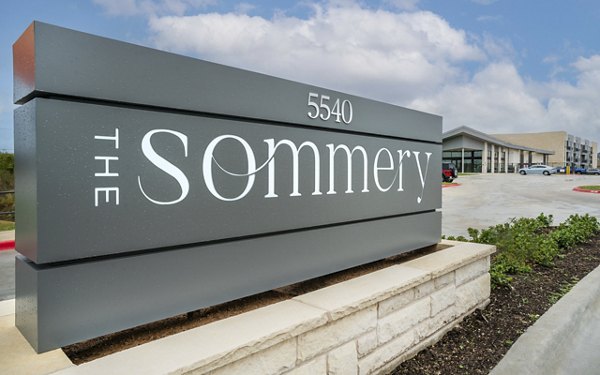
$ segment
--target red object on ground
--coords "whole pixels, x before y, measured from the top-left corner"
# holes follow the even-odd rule
[[[574,189],[573,187],[573,191],[580,192],[595,193],[600,194],[600,190],[597,190],[583,189],[579,187],[575,187]]]
[[[453,172],[452,171],[448,169],[444,169],[442,172],[444,176],[451,178],[455,177],[453,176]]]
[[[446,184],[442,184],[442,188],[453,187],[459,186],[462,184],[454,183],[448,183]]]
[[[0,251],[7,250],[13,250],[15,247],[15,242],[14,240],[11,240],[7,241],[0,241]]]

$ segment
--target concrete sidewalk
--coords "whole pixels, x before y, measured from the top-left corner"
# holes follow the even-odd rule
[[[61,349],[55,350],[41,354],[37,354],[17,329],[14,322],[15,318],[14,313],[15,300],[7,300],[5,301],[0,301],[0,374],[23,375],[43,375],[52,373],[59,370],[74,366]]]
[[[519,374],[540,375],[544,374],[567,375],[596,375],[600,373],[600,266],[583,279],[566,295],[553,306],[532,326],[518,339],[498,365],[492,371],[489,375],[512,375]]]

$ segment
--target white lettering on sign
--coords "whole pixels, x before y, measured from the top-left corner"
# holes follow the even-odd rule
[[[307,141],[303,142],[298,148],[291,140],[283,139],[275,144],[274,139],[268,139],[263,142],[266,142],[268,146],[268,192],[265,196],[265,198],[274,198],[279,196],[275,192],[275,152],[280,145],[284,145],[288,146],[292,153],[292,164],[293,190],[290,196],[302,196],[298,190],[299,168],[299,152],[305,147],[312,148],[314,160],[314,190],[312,195],[322,195],[320,188],[320,156],[318,148],[313,142]]]
[[[120,173],[116,172],[110,172],[110,162],[113,161],[119,160],[120,159],[116,156],[95,156],[95,160],[104,160],[105,164],[105,168],[104,172],[98,172],[93,175],[96,177],[118,177]]]
[[[402,180],[403,174],[403,161],[404,157],[410,158],[411,154],[409,150],[401,151],[403,150],[398,150],[399,157],[398,176],[399,183],[398,187],[398,191],[404,191],[403,186],[403,178]]]
[[[353,110],[352,103],[348,100],[339,101],[341,100],[338,98],[332,98],[327,95],[310,92],[308,95],[308,99],[307,104],[309,108],[307,114],[309,118],[314,119],[318,118],[324,121],[328,121],[330,118],[334,118],[337,123],[342,122],[346,124],[351,124],[353,117]]]
[[[395,181],[397,177],[397,172],[393,180],[388,187],[382,187],[379,180],[379,171],[391,171],[395,170],[394,163],[391,152],[386,148],[381,148],[377,153],[375,157],[373,172],[373,176],[375,181],[375,183],[378,189],[383,192],[387,192],[391,188]],[[389,166],[385,167],[379,167],[379,159],[382,152],[386,153],[388,158],[388,162]]]
[[[145,134],[142,140],[141,146],[144,156],[157,167],[175,179],[179,185],[181,190],[181,194],[177,199],[169,201],[161,201],[149,197],[143,189],[140,176],[138,176],[138,185],[144,197],[153,203],[159,205],[171,205],[176,204],[185,199],[189,191],[189,182],[186,175],[177,167],[156,153],[151,143],[151,139],[154,134],[161,133],[171,134],[177,137],[182,142],[184,151],[184,156],[188,157],[188,140],[187,136],[177,131],[166,129],[155,129]]]
[[[335,146],[332,144],[327,144],[326,146],[329,150],[329,190],[326,194],[336,194],[334,185],[335,169],[335,153],[340,149],[344,151],[347,157],[347,189],[344,193],[353,193],[352,186],[352,157],[355,151],[361,151],[363,158],[363,188],[362,192],[369,192],[368,187],[368,158],[366,150],[361,146],[356,146],[350,151],[349,147],[343,144]]]
[[[99,160],[104,162],[104,170],[100,172],[95,172],[93,177],[106,178],[119,177],[119,172],[111,172],[111,162],[115,162],[119,160],[119,156],[109,156],[103,155],[101,156],[94,156],[94,160]],[[94,189],[94,199],[95,207],[99,207],[99,194],[104,192],[105,198],[105,203],[110,203],[111,192],[114,192],[114,201],[115,205],[119,205],[119,187],[113,186],[108,187],[98,187]],[[119,150],[119,129],[115,127],[115,132],[113,136],[99,135],[95,135],[93,139],[100,141],[110,141],[114,142],[113,147],[115,150]],[[113,184],[115,179],[111,180]],[[103,179],[102,181],[107,181]]]
[[[238,201],[247,196],[254,187],[256,174],[267,167],[267,190],[264,198],[279,198],[276,185],[276,170],[277,156],[283,149],[291,151],[292,163],[291,168],[279,168],[280,172],[291,171],[292,181],[291,191],[286,193],[290,197],[298,197],[302,195],[299,186],[300,170],[300,157],[310,156],[313,160],[314,186],[311,195],[322,195],[321,176],[321,152],[315,142],[305,141],[299,145],[288,139],[276,141],[272,138],[262,140],[267,146],[267,159],[258,167],[255,154],[250,144],[242,137],[226,133],[211,140],[204,151],[201,165],[203,180],[210,194],[221,201],[230,202]],[[393,151],[387,148],[380,148],[371,160],[367,151],[363,146],[357,145],[351,149],[347,144],[325,144],[329,155],[328,162],[329,180],[327,195],[337,194],[335,185],[336,175],[336,164],[346,162],[346,187],[345,194],[355,194],[353,183],[353,171],[357,165],[362,167],[362,186],[361,193],[369,193],[369,173],[371,169],[376,188],[381,192],[389,192],[398,179],[398,191],[404,191],[403,182],[403,165],[412,161],[418,172],[421,190],[416,197],[417,203],[422,203],[432,152],[424,152],[423,158],[420,151],[402,150],[395,150],[398,154],[398,161],[396,165]],[[158,205],[171,205],[179,203],[185,199],[190,190],[189,179],[183,171],[158,154],[151,143],[152,136],[159,133],[165,133],[177,137],[183,145],[184,156],[188,157],[188,137],[183,133],[166,129],[156,129],[148,132],[143,136],[141,144],[142,153],[149,161],[176,181],[181,189],[181,195],[175,200],[162,200],[150,197],[143,188],[141,176],[138,176],[138,185],[141,193],[149,201]],[[234,141],[242,152],[233,156],[233,160],[241,158],[246,166],[242,170],[234,171],[229,170],[218,161],[216,149],[225,141]],[[213,174],[218,170],[235,179],[240,179],[245,185],[242,192],[233,196],[228,196],[217,185]],[[385,186],[382,182],[382,176],[387,181]],[[103,174],[109,173],[108,166]],[[228,147],[228,153],[233,152]]]
[[[423,195],[425,186],[425,180],[428,170],[430,158],[432,154],[430,153],[426,153],[427,161],[424,174],[422,171],[421,164],[419,158],[419,156],[420,152],[414,151],[412,152],[415,156],[416,161],[422,188],[420,196],[417,197],[417,202],[420,204],[422,200]]]
[[[119,149],[119,130],[117,127],[115,130],[115,135],[113,136],[100,136],[98,135],[94,136],[94,139],[99,140],[110,140],[114,141],[114,147],[115,149]]]
[[[99,203],[99,195],[100,193],[104,193],[105,197],[105,202],[108,203],[110,202],[110,193],[113,192],[115,197],[115,205],[119,205],[119,188],[117,187],[102,187],[100,188],[95,188],[95,206],[98,207]]]
[[[210,142],[205,151],[203,159],[203,174],[206,186],[213,196],[224,201],[236,201],[246,196],[253,186],[255,179],[255,175],[258,171],[256,168],[256,164],[254,154],[251,147],[243,138],[233,135],[223,135],[214,139]],[[225,139],[232,139],[238,141],[244,148],[248,169],[247,173],[236,173],[230,172],[220,166],[214,157],[214,151],[217,145]],[[236,197],[230,198],[223,197],[216,189],[213,179],[212,165],[214,161],[220,169],[231,176],[248,178],[245,190],[241,194]],[[263,168],[266,163],[259,169],[259,170]]]

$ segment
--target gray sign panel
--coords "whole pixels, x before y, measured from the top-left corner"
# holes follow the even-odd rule
[[[441,143],[442,126],[441,117],[317,87],[147,48],[91,35],[42,23],[34,22],[14,45],[14,101],[21,104],[35,96],[62,95],[228,115],[271,120],[339,130],[371,133]],[[315,116],[315,107],[328,106],[333,110],[338,99],[341,116],[327,115],[327,110],[314,118],[308,116]]]
[[[35,22],[14,45],[15,100],[23,106],[15,111],[17,248],[16,289],[16,324],[38,352],[362,264],[436,243],[440,236],[441,220],[440,209],[441,117],[435,116],[328,90],[119,42]]]
[[[398,254],[400,247],[403,251],[418,249],[439,241],[441,212],[431,212],[426,214],[392,218],[264,237],[154,253],[76,263],[70,262],[54,267],[40,267],[22,258],[17,259],[16,274],[16,325],[38,352],[44,351],[94,337],[271,289],[310,278],[327,274],[356,265]]]
[[[31,218],[19,223],[17,238],[20,252],[38,264],[126,252],[219,240],[433,210],[441,206],[439,168],[442,145],[415,142],[371,136],[335,133],[309,128],[287,127],[222,119],[80,103],[39,98],[29,102],[16,111],[17,178],[21,186],[38,186],[37,190],[18,191],[19,217]],[[26,167],[19,163],[26,160],[31,164]]]

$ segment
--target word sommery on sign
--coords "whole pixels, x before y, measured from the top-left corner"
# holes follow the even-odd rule
[[[276,140],[272,138],[262,140],[266,144],[268,156],[266,161],[258,166],[252,147],[244,138],[230,134],[224,134],[210,141],[202,157],[202,174],[205,186],[214,197],[222,201],[236,201],[245,197],[253,187],[256,174],[267,167],[268,173],[268,190],[263,198],[277,198],[275,176],[276,150],[285,145],[293,155],[292,171],[293,187],[289,197],[301,196],[299,189],[299,165],[300,151],[305,148],[312,152],[314,177],[314,187],[312,195],[323,195],[320,178],[321,172],[321,152],[314,142],[306,141],[299,145],[288,139]],[[369,170],[372,169],[372,175],[376,188],[383,193],[389,191],[397,180],[397,191],[403,191],[403,161],[411,158],[416,164],[422,189],[416,201],[421,202],[431,155],[430,151],[425,154],[424,168],[421,166],[420,151],[395,150],[396,156],[387,148],[380,148],[375,155],[372,162],[364,147],[356,146],[351,150],[346,144],[325,144],[328,154],[329,185],[326,194],[337,194],[335,186],[335,153],[340,152],[344,155],[347,165],[347,181],[345,194],[354,193],[352,169],[354,153],[361,157],[363,165],[362,184],[361,193],[369,193]],[[188,153],[188,136],[180,132],[168,129],[153,129],[144,135],[141,142],[141,148],[145,157],[159,169],[174,179],[181,191],[178,197],[172,199],[151,197],[143,190],[142,177],[138,175],[138,186],[141,193],[147,200],[157,205],[173,205],[184,201],[190,191],[190,181],[186,173],[159,154],[152,145],[151,140],[155,134],[168,134],[177,138],[182,143],[182,151],[186,158]],[[246,160],[247,170],[234,172],[224,169],[213,154],[220,142],[231,140],[238,142],[241,147],[241,158]],[[219,191],[213,178],[213,165],[234,178],[243,178],[246,182],[244,190],[235,197],[225,197]],[[95,160],[104,161],[104,170],[94,173],[94,177],[118,177],[119,173],[111,172],[111,165],[118,163],[119,158],[115,156],[95,156]],[[104,194],[106,204],[111,201],[110,194],[114,192],[114,203],[118,206],[120,191],[119,186],[95,188],[95,207],[99,205],[99,194]],[[96,135],[93,139],[114,141],[115,150],[119,148],[119,130],[117,127],[113,136]],[[384,172],[392,172],[393,180],[386,186],[382,186],[379,175]]]

